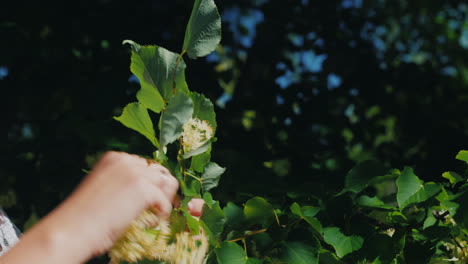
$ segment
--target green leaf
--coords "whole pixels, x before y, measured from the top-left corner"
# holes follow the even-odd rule
[[[314,237],[312,245],[306,244],[302,242],[285,242],[285,250],[283,258],[282,258],[285,263],[292,264],[319,264],[319,256],[320,244],[318,240]]]
[[[440,191],[440,185],[433,183],[428,183],[424,184],[414,173],[412,168],[406,167],[403,171],[399,177],[396,182],[398,189],[397,196],[397,200],[400,210],[402,210],[407,206],[413,203],[419,203],[425,201]]]
[[[408,220],[405,215],[398,211],[388,212],[387,218],[394,223],[405,224],[409,221]]]
[[[176,234],[182,232],[184,232],[186,229],[186,218],[181,212],[177,211],[173,210],[175,211],[172,211],[170,216],[169,221],[171,224],[170,229],[171,227],[171,236],[170,234],[171,239],[174,239]]]
[[[314,217],[321,209],[319,207],[311,206],[304,206],[302,207],[301,208],[302,212],[305,218],[306,217]]]
[[[362,237],[358,236],[347,236],[340,232],[339,228],[335,227],[332,227],[323,229],[323,234],[325,242],[331,245],[335,250],[338,257],[341,258],[350,253],[360,249],[362,246],[364,241]]]
[[[184,153],[183,158],[186,159],[190,158],[190,157],[198,155],[203,153],[207,151],[211,146],[211,140],[206,141],[203,145],[196,149],[190,151],[186,153]]]
[[[202,181],[202,189],[205,193],[206,192],[216,187],[217,187],[220,177],[225,171],[225,168],[220,167],[219,165],[213,162],[210,162],[206,167],[204,172],[201,177]]]
[[[442,177],[448,179],[451,184],[455,184],[459,182],[464,180],[464,178],[460,175],[458,173],[451,171],[447,171],[442,174]]]
[[[294,202],[290,207],[291,212],[295,215],[301,218],[303,217],[302,211],[299,204],[296,202]]]
[[[159,148],[159,144],[156,138],[152,122],[147,110],[144,106],[139,103],[131,103],[126,106],[123,110],[122,115],[118,117],[114,117],[114,119],[120,122],[127,127],[136,131],[145,136],[149,140],[150,140],[153,145]]]
[[[321,223],[320,222],[317,218],[305,216],[304,219],[314,230],[320,234],[323,232]]]
[[[191,164],[191,168],[195,171],[201,173],[205,170],[204,169],[209,162],[211,158],[211,148],[209,148],[209,149],[201,154],[200,154],[193,156],[192,157]]]
[[[147,88],[143,88],[143,84],[142,87],[137,93],[136,96],[138,101],[147,108],[153,111],[153,112],[160,113],[163,109],[165,105],[164,101],[159,93],[154,89]]]
[[[155,46],[140,46],[136,49],[133,49],[130,69],[135,76],[139,79],[141,85],[141,89],[144,90],[143,94],[137,95],[138,99],[142,99],[145,106],[149,105],[153,106],[152,110],[158,113],[164,106],[164,100],[168,102],[173,94],[173,78],[175,77],[177,92],[188,93],[188,87],[185,78],[185,70],[186,66],[182,58],[177,65],[179,55],[161,47]],[[174,77],[174,71],[177,66],[177,70]]]
[[[244,216],[242,208],[231,202],[228,202],[226,206],[222,209],[226,217],[226,224],[229,225],[235,225],[239,224],[244,220]]]
[[[339,260],[339,259],[334,253],[327,250],[321,249],[320,252],[319,261],[320,259],[320,264],[343,264],[343,262]]]
[[[203,200],[204,200],[206,205],[211,209],[212,207],[216,202],[213,198],[211,194],[207,192],[203,194]]]
[[[248,264],[261,264],[264,262],[260,259],[254,258],[248,258],[247,263]]]
[[[195,179],[191,177],[187,177],[183,183],[181,184],[181,188],[185,197],[195,197],[198,195],[199,195],[201,188],[201,182],[197,179]]]
[[[244,215],[247,220],[256,223],[261,224],[268,225],[271,220],[274,216],[273,208],[271,204],[261,197],[254,197],[246,202],[244,209]]]
[[[456,155],[456,159],[463,161],[466,161],[464,162],[468,163],[468,151],[466,150],[462,150]]]
[[[203,57],[215,50],[221,39],[221,19],[214,1],[212,0],[195,0],[191,15],[186,30],[183,46],[183,50],[187,52],[190,58],[194,59],[198,57]]]
[[[433,214],[432,215],[432,211],[431,213],[429,210],[427,215],[428,215],[423,224],[423,230],[434,225],[437,221],[437,220]]]
[[[217,260],[219,264],[246,264],[247,262],[247,256],[242,247],[237,244],[233,242],[223,242],[220,248],[217,248],[214,250],[216,255]]]
[[[320,222],[315,218],[313,217],[320,211],[319,207],[310,206],[306,206],[300,207],[298,203],[296,203],[296,202],[291,205],[290,209],[293,214],[303,219],[310,225],[319,233],[323,232],[322,231],[322,227]]]
[[[167,106],[166,110],[162,113],[161,122],[161,129],[160,140],[162,148],[168,144],[173,142],[179,138],[181,134],[183,129],[183,125],[189,121],[192,116],[193,112],[193,104],[191,99],[186,94],[182,93],[177,93],[171,100]]]
[[[194,108],[193,117],[202,120],[206,120],[213,129],[213,135],[216,130],[217,125],[216,120],[216,116],[213,103],[203,95],[201,94],[192,92],[190,95],[193,102]]]
[[[141,49],[141,45],[131,40],[124,40],[122,43],[122,45],[129,44],[131,46],[132,50],[133,51],[137,52]]]
[[[352,169],[348,173],[345,178],[345,187],[342,193],[347,192],[359,193],[367,187],[369,183],[374,177],[386,175],[387,171],[382,163],[378,161],[373,160],[369,160],[360,163]]]
[[[444,201],[440,203],[441,208],[448,211],[451,216],[455,216],[457,212],[457,209],[461,206],[458,203],[450,201]]]
[[[196,234],[195,235],[200,233],[200,229],[201,225],[200,222],[187,211],[185,211],[183,212],[185,217],[187,226],[192,234]]]
[[[219,202],[214,203],[216,204],[211,205],[211,207],[210,207],[205,204],[203,207],[203,212],[201,218],[201,219],[208,227],[211,231],[215,239],[217,239],[221,234],[224,228],[224,225],[226,221],[223,210],[220,207]]]
[[[454,218],[457,224],[463,226],[463,224],[465,229],[468,229],[468,192],[466,191],[465,191],[458,197],[456,201],[460,206],[457,211],[458,211]]]
[[[377,197],[370,197],[366,195],[363,195],[356,199],[357,204],[364,207],[378,208],[383,209],[388,209],[390,210],[395,209],[395,208],[391,206],[385,205],[385,203]]]
[[[193,102],[194,108],[193,117],[202,120],[207,121],[209,125],[213,128],[213,134],[214,136],[217,127],[216,120],[216,116],[213,105],[211,101],[200,94],[196,93],[191,93],[191,98]],[[182,158],[187,159],[193,156],[197,156],[206,152],[211,152],[212,138],[200,147],[196,149],[190,151],[184,154]],[[203,159],[196,158],[193,165],[198,167],[202,164],[196,164],[199,162],[203,162]],[[210,156],[209,154],[201,157],[208,157],[208,161]]]

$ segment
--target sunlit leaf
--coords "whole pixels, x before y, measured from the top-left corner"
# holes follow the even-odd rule
[[[352,169],[349,172],[346,176],[345,181],[345,189],[341,192],[347,192],[347,191],[351,192],[358,193],[365,189],[374,177],[386,175],[387,171],[382,163],[378,161],[372,160],[368,160],[370,161],[365,161],[360,163]]]
[[[447,171],[442,174],[442,177],[448,179],[451,184],[455,184],[459,182],[464,180],[464,178],[460,175],[458,173],[451,171]]]
[[[290,209],[293,214],[303,219],[315,229],[318,233],[322,233],[322,226],[320,222],[315,218],[315,215],[320,211],[320,207],[309,206],[305,206],[301,207],[296,202],[291,205]]]
[[[233,242],[223,242],[220,248],[216,248],[215,251],[216,257],[219,264],[246,264],[247,260],[247,256],[242,247],[237,244]]]
[[[319,257],[320,243],[315,237],[312,244],[308,244],[301,242],[285,242],[285,250],[283,258],[284,262],[290,264],[319,264]]]
[[[201,154],[200,154],[192,156],[191,164],[191,168],[195,171],[200,172],[200,173],[204,171],[205,166],[207,165],[211,158],[211,148],[207,148],[209,149]]]
[[[364,241],[362,237],[358,236],[347,236],[342,233],[337,227],[332,227],[323,229],[323,234],[325,242],[331,245],[335,249],[337,256],[341,258],[346,255],[350,253],[360,249],[362,246]]]
[[[431,210],[428,210],[427,216],[423,224],[423,230],[429,227],[434,225],[437,221],[437,220],[433,214]]]
[[[290,208],[291,212],[295,215],[299,217],[303,217],[302,211],[299,204],[295,202],[290,206]]]
[[[193,105],[192,101],[189,96],[183,93],[177,93],[171,100],[167,106],[166,110],[162,113],[161,122],[161,129],[160,140],[162,148],[168,144],[173,142],[179,138],[183,130],[183,125],[189,121],[192,116],[193,112]]]
[[[397,201],[399,206],[401,210],[410,204],[415,203],[419,203],[425,201],[436,194],[441,190],[440,185],[433,183],[428,183],[424,184],[414,173],[412,168],[406,167],[401,174],[397,180],[397,185],[398,189],[397,196]]]
[[[213,235],[216,240],[222,232],[224,228],[224,225],[226,221],[223,210],[220,207],[219,202],[214,203],[216,204],[211,205],[211,207],[210,207],[206,205],[203,206],[203,211],[201,219],[209,228]]]
[[[186,159],[190,158],[190,157],[199,155],[203,153],[204,153],[210,149],[211,145],[211,140],[209,140],[206,142],[201,146],[193,150],[191,150],[186,153],[184,153],[183,158]]]
[[[463,161],[466,161],[464,162],[468,163],[468,152],[467,150],[463,150],[461,151],[456,155],[456,159]]]
[[[142,88],[137,92],[136,96],[139,102],[152,111],[158,113],[163,109],[165,105],[164,101],[159,93],[154,89],[146,87],[144,89],[142,84]]]
[[[127,127],[136,131],[145,136],[154,146],[159,147],[159,144],[156,138],[155,133],[152,122],[147,110],[144,106],[139,103],[129,103],[124,109],[122,115],[118,117],[113,117]]]
[[[271,204],[263,198],[261,197],[254,197],[246,202],[244,209],[244,214],[246,219],[252,222],[262,224],[268,224],[274,216],[273,208]]]
[[[133,48],[132,55],[131,70],[134,75],[139,79],[143,92],[137,95],[139,101],[149,108],[158,113],[164,107],[165,103],[164,101],[168,102],[174,92],[173,89],[173,79],[175,78],[177,92],[188,93],[188,88],[185,79],[185,71],[186,65],[182,59],[177,63],[179,55],[161,47],[157,46],[140,46],[137,48]],[[174,76],[174,71],[177,65],[177,69]]]
[[[216,114],[215,112],[213,103],[203,95],[201,94],[192,92],[190,95],[193,102],[194,108],[193,117],[198,119],[207,121],[213,129],[215,133],[217,125],[216,120]]]
[[[395,208],[391,206],[385,205],[385,203],[377,197],[370,197],[366,195],[363,195],[356,199],[357,204],[364,207],[370,207],[375,208],[388,209],[390,210],[395,209]]]
[[[213,105],[210,100],[206,98],[202,95],[197,93],[191,93],[191,97],[193,102],[194,108],[193,117],[207,122],[211,126],[213,130],[213,134],[215,134],[217,125],[216,122],[216,116]],[[208,161],[211,156],[211,149],[212,139],[211,139],[197,149],[191,150],[183,155],[183,158],[186,159],[193,157],[192,166],[194,166],[194,170],[201,172],[201,171]]]
[[[192,58],[203,57],[215,50],[221,39],[221,19],[216,6],[214,0],[195,0],[191,15],[186,29],[183,47],[183,50],[187,51],[188,55]]]
[[[219,165],[213,162],[210,162],[206,167],[204,172],[201,177],[202,181],[202,189],[205,193],[206,192],[216,187],[217,187],[220,177],[224,172],[225,168],[220,167]]]

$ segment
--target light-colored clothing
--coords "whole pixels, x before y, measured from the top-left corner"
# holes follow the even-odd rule
[[[19,232],[11,222],[4,212],[0,209],[0,256],[2,255],[17,243],[19,239]]]

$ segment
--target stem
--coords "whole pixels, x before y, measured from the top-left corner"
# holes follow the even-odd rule
[[[184,151],[183,144],[183,139],[181,136],[179,139],[179,144],[180,148],[179,151],[178,160],[181,165],[182,170],[183,180],[185,183],[186,177],[185,178],[186,173],[185,162],[183,158]],[[175,87],[174,89],[174,95],[175,93]],[[175,85],[175,82],[174,83]]]
[[[184,172],[184,174],[190,176],[195,179],[201,182],[202,182],[202,179],[188,172]]]
[[[275,210],[273,210],[273,212],[275,216],[278,226],[281,226],[278,215],[277,214]]]
[[[230,242],[235,242],[241,240],[242,240],[249,237],[257,234],[266,232],[268,229],[264,228],[266,229],[264,229],[253,231],[246,235],[229,241]]]
[[[454,241],[458,248],[463,252],[464,252],[464,249],[452,234],[450,234],[450,238]]]
[[[175,79],[178,67],[183,56],[187,51],[188,50],[183,50],[181,54],[178,56],[174,70],[172,74],[173,88],[173,93],[175,96],[176,92],[176,81]]]

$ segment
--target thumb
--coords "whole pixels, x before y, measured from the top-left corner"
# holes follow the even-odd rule
[[[200,217],[202,215],[202,211],[204,203],[204,201],[203,199],[193,198],[188,204],[188,208],[191,215],[196,217]]]

